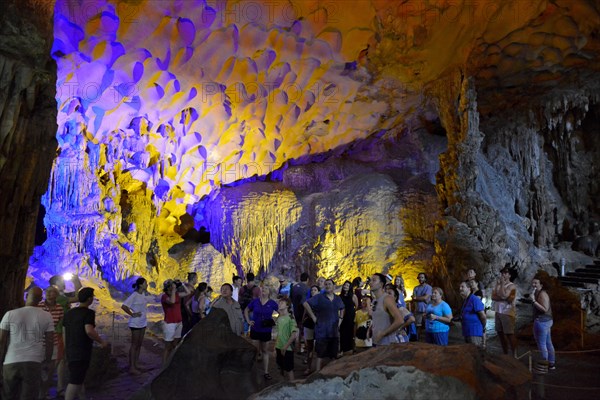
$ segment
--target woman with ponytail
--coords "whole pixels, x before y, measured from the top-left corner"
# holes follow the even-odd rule
[[[146,292],[148,285],[146,279],[139,277],[132,286],[134,291],[123,303],[122,308],[130,317],[128,324],[132,334],[131,345],[129,352],[129,372],[136,375],[141,372],[137,365],[139,358],[140,350],[145,333],[147,322],[146,313],[147,315],[147,305],[152,297]]]

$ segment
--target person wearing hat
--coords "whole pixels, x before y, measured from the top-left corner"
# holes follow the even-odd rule
[[[284,296],[289,298],[292,285],[291,284],[288,280],[288,278],[283,275],[280,275],[279,278],[280,288],[279,286],[279,291],[278,291],[280,296]]]
[[[512,274],[507,264],[505,267],[500,270],[500,276],[492,292],[492,300],[494,301],[495,321],[495,328],[500,339],[504,354],[508,354],[509,346],[512,355],[515,357],[517,356],[517,342],[515,334],[516,308],[516,287],[512,281]]]

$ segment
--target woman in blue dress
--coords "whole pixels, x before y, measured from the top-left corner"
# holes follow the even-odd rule
[[[464,301],[461,310],[461,318],[462,332],[466,343],[470,343],[474,344],[478,347],[483,348],[484,344],[484,338],[486,322],[485,308],[480,298],[473,293],[472,288],[469,281],[462,281],[459,287],[459,292]]]

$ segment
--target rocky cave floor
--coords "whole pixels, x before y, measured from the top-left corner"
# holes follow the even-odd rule
[[[87,386],[88,400],[104,400],[127,399],[152,380],[160,371],[163,343],[157,331],[159,324],[155,322],[147,331],[140,357],[140,364],[143,370],[141,375],[135,376],[128,373],[129,330],[125,321],[116,321],[113,332],[111,314],[104,314],[97,318],[98,328],[102,336],[106,337],[113,345],[112,351],[117,367],[114,377],[96,386]],[[600,398],[600,384],[598,370],[600,363],[600,351],[572,352],[561,353],[557,348],[557,369],[545,375],[533,374],[530,398],[535,399],[577,400],[582,399]],[[272,356],[269,368],[273,380],[265,381],[262,375],[262,363],[255,363],[252,373],[260,390],[283,381]],[[528,336],[520,335],[518,354],[522,355],[521,362],[527,366],[529,362],[527,352],[535,349],[535,343],[527,340]],[[499,340],[494,333],[493,327],[488,323],[488,342],[487,351],[500,354],[502,350]],[[303,372],[307,366],[303,362],[304,356],[295,354],[295,377],[300,384],[304,381]],[[462,344],[461,328],[456,326],[451,328],[450,345]],[[523,317],[517,320],[518,326],[523,327],[529,322],[529,318]],[[600,348],[600,344],[586,343],[586,348]],[[488,321],[494,322],[493,313],[488,312]],[[50,394],[53,399],[57,393],[52,389]],[[352,356],[345,356],[335,362],[344,362],[344,358]]]

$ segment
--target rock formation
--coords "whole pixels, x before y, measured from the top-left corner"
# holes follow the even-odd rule
[[[284,273],[294,277],[302,270],[345,279],[379,270],[406,274],[409,293],[418,270],[431,271],[434,283],[450,290],[469,266],[476,269],[484,283],[491,284],[499,268],[508,262],[520,270],[519,285],[524,286],[539,267],[555,275],[562,257],[569,271],[597,254],[598,134],[599,9],[593,0],[450,2],[353,2],[351,7],[300,0],[278,4],[266,2],[150,1],[127,2],[100,0],[87,4],[59,0],[56,5],[52,58],[57,62],[58,151],[49,177],[29,164],[48,166],[40,154],[27,152],[29,147],[53,157],[46,118],[54,111],[29,79],[48,65],[44,57],[20,57],[31,62],[2,69],[9,78],[9,104],[21,104],[2,112],[3,222],[8,232],[4,259],[23,268],[30,249],[40,181],[49,181],[44,198],[46,241],[33,252],[29,274],[37,283],[66,270],[103,279],[116,289],[124,289],[135,275],[145,275],[153,283],[197,269],[215,287],[232,272]],[[30,127],[16,118],[16,109],[25,122],[34,110],[45,139],[23,140]],[[184,241],[189,230],[209,229],[212,243],[205,247]],[[51,3],[30,2],[43,5],[31,18],[49,21]],[[41,48],[25,44],[22,54],[38,55]],[[17,284],[24,278],[21,272],[3,280]],[[48,34],[26,36],[39,45]],[[20,47],[6,41],[8,55]]]
[[[207,318],[202,320],[184,337],[183,341],[175,351],[167,367],[160,372],[148,385],[132,398],[137,399],[169,399],[175,397],[183,399],[235,399],[246,398],[251,394],[256,392],[256,384],[252,379],[252,370],[256,356],[256,348],[246,340],[234,334],[231,330],[227,315],[223,310],[213,309]]]
[[[2,2],[0,17],[0,230],[0,308],[0,314],[23,303],[22,291],[29,264],[28,259],[33,249],[41,196],[47,188],[51,165],[56,149],[56,108],[54,99],[55,93],[56,65],[49,55],[49,50],[52,43],[52,25],[53,1],[20,1],[6,0]]]
[[[397,345],[379,347],[329,364],[319,373],[311,375],[305,382],[299,385],[284,383],[272,386],[252,397],[254,399],[284,399],[297,398],[308,399],[331,398],[399,398],[424,399],[430,398],[501,399],[527,398],[531,376],[528,370],[516,360],[479,351],[474,345],[458,345],[442,348],[422,343],[413,343],[409,346]]]

